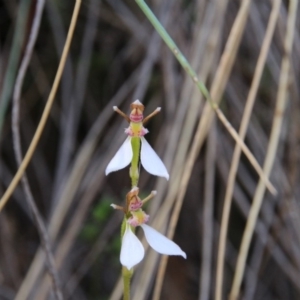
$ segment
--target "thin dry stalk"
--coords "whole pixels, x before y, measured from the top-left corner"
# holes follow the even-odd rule
[[[98,16],[100,12],[100,2],[97,0],[92,0],[89,4],[87,19],[88,19],[85,28],[81,46],[80,59],[74,81],[74,89],[71,89],[71,93],[65,97],[63,107],[64,105],[63,112],[67,117],[62,118],[61,127],[61,137],[60,146],[58,152],[58,159],[55,178],[56,178],[53,189],[54,193],[52,205],[55,205],[59,196],[59,192],[63,187],[64,178],[67,172],[75,146],[76,135],[78,128],[82,110],[83,108],[84,97],[86,90],[89,69],[91,64],[93,46],[95,41],[95,36],[97,31],[98,21]],[[70,101],[73,104],[70,106]]]
[[[44,110],[40,121],[34,136],[30,145],[18,170],[3,196],[1,197],[0,202],[0,211],[1,211],[9,199],[16,187],[24,173],[30,161],[38,143],[43,131],[51,109],[58,87],[62,74],[65,64],[69,50],[78,16],[81,4],[81,0],[76,0],[76,1],[71,21],[66,41],[58,68],[52,88]]]
[[[123,282],[121,276],[116,283],[113,289],[112,293],[109,298],[109,300],[120,300],[122,294],[123,288]]]
[[[221,299],[222,291],[224,268],[224,260],[226,245],[226,241],[228,226],[231,204],[237,169],[241,153],[240,145],[236,144],[233,155],[231,167],[229,173],[223,209],[220,233],[220,238],[218,252],[217,268],[216,287],[216,299]],[[278,17],[281,0],[277,0],[273,2],[273,7],[270,16],[265,36],[259,56],[255,71],[254,76],[247,100],[239,132],[240,138],[244,140],[252,110],[264,67],[271,42],[272,37],[274,33],[276,22]]]
[[[241,41],[242,36],[246,23],[249,11],[251,1],[247,0],[246,1],[242,1],[241,6],[235,19],[233,25],[226,43],[224,51],[221,57],[211,89],[211,98],[217,103],[219,103],[229,77],[236,55],[239,46]],[[203,133],[200,136],[201,141],[199,142],[202,144],[206,137],[211,123],[214,116],[214,110],[208,102],[204,108],[201,117],[199,130]],[[224,3],[225,8],[228,5]]]
[[[92,153],[94,152],[101,130],[104,130],[104,124],[106,124],[113,113],[110,104],[101,113],[91,129],[76,157],[73,168],[66,183],[60,198],[65,201],[58,201],[58,205],[56,207],[50,222],[49,229],[50,235],[53,240],[55,240],[65,218],[67,213],[75,198],[76,190],[73,186],[79,186],[83,178],[85,172],[91,159]],[[19,296],[23,295],[27,296],[41,274],[44,257],[40,251],[38,251],[35,257],[18,293]],[[128,94],[130,92],[138,77],[139,70],[133,73],[132,75],[123,85],[112,100],[115,104],[119,105]]]
[[[295,286],[299,289],[300,284],[298,279],[299,277],[299,273],[292,263],[291,263],[289,258],[286,254],[284,249],[279,246],[277,241],[270,235],[269,236],[267,228],[265,225],[265,220],[258,219],[256,224],[255,231],[257,235],[260,242],[263,242],[263,238],[268,235],[268,241],[267,245],[268,253],[276,263],[283,271]],[[240,186],[236,185],[234,189],[234,198],[236,199],[236,203],[242,213],[244,217],[247,217],[250,207],[247,198],[247,196]],[[229,168],[229,163],[227,166],[223,157],[217,160],[218,168],[221,172],[225,182],[226,181]],[[223,148],[228,148],[229,146],[225,139],[223,139],[224,144],[225,144]],[[265,211],[264,215],[268,215],[270,211]],[[230,239],[228,242],[228,251],[230,248]],[[248,194],[252,189],[252,187],[249,187]],[[263,206],[262,210],[266,210],[266,207]],[[238,174],[239,180],[242,177]],[[282,233],[283,237],[286,233]],[[274,222],[277,222],[276,217]],[[251,275],[253,276],[252,270]],[[228,253],[229,251],[224,252]],[[250,180],[244,179],[248,181]],[[239,172],[242,173],[242,171]]]
[[[54,100],[63,70],[69,50],[75,27],[80,8],[81,1],[77,0],[74,9],[66,42],[62,55],[55,79],[52,88],[39,124],[31,143],[27,152],[14,178],[3,196],[0,201],[0,211],[6,203],[16,187],[30,161],[35,150],[44,128],[50,112],[52,104]],[[19,294],[21,298],[15,298],[18,299],[23,299],[24,296],[21,291]]]
[[[294,38],[296,15],[297,11],[298,1],[294,0],[289,2],[289,9],[287,23],[287,31],[284,43],[284,55],[282,61],[276,105],[268,148],[264,165],[264,172],[268,176],[272,170],[280,136],[284,113],[287,101],[287,96],[289,79],[290,65],[290,60]],[[260,180],[254,196],[253,203],[251,207],[245,230],[243,236],[234,277],[232,288],[230,294],[230,300],[236,300],[240,292],[240,288],[244,272],[247,257],[251,240],[253,235],[254,229],[260,209],[265,191],[265,187]]]
[[[269,222],[276,223],[277,215],[274,215],[274,205],[277,204],[279,199],[281,199],[286,192],[288,194],[284,197],[288,197],[291,188],[284,169],[280,162],[286,155],[283,151],[284,147],[279,147],[278,155],[276,161],[276,179],[278,185],[278,189],[282,191],[280,195],[275,201],[269,194],[262,207],[262,217],[265,222],[265,232],[260,232],[258,234],[260,239],[255,241],[262,245],[264,242],[263,238],[266,234],[264,233],[269,231]],[[264,132],[261,130],[261,126],[259,123],[251,122],[248,131],[248,140],[249,144],[257,144],[258,156],[262,157],[267,147],[267,139]],[[293,262],[299,261],[295,258],[299,256],[299,245],[294,238],[292,245],[286,242],[285,237],[289,235],[290,227],[282,225],[280,234],[276,235],[276,237],[280,242],[284,252],[286,252]],[[235,186],[235,190],[240,182],[247,190],[247,194],[251,196],[255,189],[255,185],[256,180],[249,177],[244,163],[241,163],[239,169],[237,184]],[[231,97],[234,101],[236,105],[235,106],[237,110],[237,114],[242,114],[242,105],[238,105],[237,98],[234,92],[231,92]],[[231,153],[231,146],[224,138],[224,142],[222,144],[224,148]],[[285,208],[282,208],[282,201],[280,201],[279,211],[284,211],[283,214],[288,215]],[[243,208],[243,213],[247,218],[249,210],[248,208]],[[298,250],[296,256],[292,250],[295,246]],[[240,197],[234,196],[235,202],[238,203]],[[287,132],[282,134],[281,138],[284,139],[287,133]],[[226,154],[229,158],[231,154]],[[273,231],[277,233],[278,229]]]
[[[25,53],[20,66],[17,77],[13,95],[13,104],[12,125],[14,149],[17,162],[20,166],[22,160],[21,139],[19,127],[20,119],[19,120],[20,112],[20,101],[21,91],[24,79],[30,60],[39,30],[43,10],[45,2],[44,0],[37,1],[37,3],[29,40],[26,47]],[[25,171],[22,180],[21,178],[26,200],[33,214],[34,219],[40,236],[41,242],[45,252],[47,267],[52,280],[55,297],[60,300],[63,299],[62,293],[60,288],[61,284],[60,284],[56,268],[54,262],[53,255],[49,238],[44,221],[37,207],[27,179]]]
[[[145,0],[136,0],[137,3],[165,42],[173,53],[181,65],[186,71],[197,86],[199,90],[202,94],[207,100],[212,109],[216,112],[217,116],[222,118],[221,121],[229,131],[234,140],[239,143],[246,156],[250,161],[254,168],[260,176],[264,181],[266,185],[272,194],[276,194],[276,190],[267,177],[263,173],[261,168],[252,154],[242,140],[240,140],[238,135],[231,125],[229,126],[230,122],[226,118],[221,112],[218,106],[218,103],[214,101],[203,82],[199,80],[197,75],[194,70],[184,56],[175,43],[150,9],[144,1]],[[221,87],[224,82],[225,81],[221,82]],[[245,1],[242,3],[250,3]],[[232,54],[228,57],[232,58]],[[238,29],[239,33],[241,31]]]
[[[210,299],[210,294],[212,267],[212,258],[213,248],[214,234],[213,229],[214,225],[213,212],[214,202],[215,168],[216,155],[217,143],[217,136],[216,127],[214,123],[209,133],[206,154],[206,163],[205,167],[206,171],[205,178],[205,191],[204,200],[202,230],[203,239],[202,240],[202,257],[200,278],[199,291],[199,300],[206,300]]]
[[[166,154],[167,159],[175,155],[172,171],[173,176],[171,178],[169,192],[161,204],[159,218],[154,221],[155,226],[161,230],[167,224],[170,212],[174,206],[174,202],[178,193],[178,188],[180,184],[182,170],[187,156],[188,147],[193,136],[193,130],[197,121],[199,111],[202,103],[199,100],[199,90],[193,86],[188,77],[184,84],[180,98],[183,99],[190,99],[190,105],[188,106],[188,101],[180,101],[180,106],[177,110],[178,113],[171,129],[174,136],[170,137]],[[200,19],[197,20],[193,40],[193,55],[191,59],[197,70],[201,66],[200,77],[202,80],[208,77],[212,67],[212,63],[216,55],[216,51],[219,40],[221,25],[223,21],[224,7],[216,5],[216,3],[210,2],[205,13],[206,17],[202,25]],[[153,299],[159,297],[164,277],[164,270],[165,266],[161,265],[156,281]],[[147,272],[145,267],[143,279],[148,281],[148,289],[151,282],[151,272]],[[147,263],[149,268],[154,269],[157,256],[152,255],[153,262]],[[202,30],[200,35],[197,28],[211,28],[211,34],[207,34],[205,30]],[[204,44],[207,45],[205,52],[200,50]],[[137,293],[144,295],[145,291],[141,291],[140,286]],[[157,189],[161,192],[164,186],[160,185]],[[178,136],[178,131],[182,131],[181,135]],[[156,207],[160,205],[155,200]],[[201,57],[204,62],[201,64]],[[198,53],[203,53],[202,57]],[[151,211],[151,215],[156,214]],[[187,116],[184,115],[187,110]],[[184,121],[182,117],[186,117]]]
[[[226,44],[214,81],[212,85],[212,99],[216,100],[221,98],[223,92],[231,70],[246,21],[249,9],[250,1],[244,1],[236,18],[229,37]],[[172,216],[168,232],[168,238],[172,238],[174,233],[180,210],[195,160],[202,145],[213,117],[213,110],[209,104],[206,104],[193,141],[192,147],[187,157],[188,157],[184,169],[183,175],[181,178],[177,194],[177,201]],[[165,270],[168,257],[164,256],[161,261],[161,265],[159,271],[159,276],[164,277]],[[160,291],[158,291],[155,300],[159,299]],[[226,6],[225,0],[223,3],[224,7],[220,8],[221,12]],[[208,117],[210,113],[211,117],[209,119]],[[223,116],[220,113],[218,117]],[[224,124],[230,128],[227,123]]]
[[[152,28],[133,1],[108,0],[101,3],[100,18],[94,13],[99,25],[92,46],[91,64],[89,68],[87,87],[85,91],[86,76],[79,83],[80,64],[87,27],[91,0],[82,7],[70,53],[56,98],[40,142],[26,172],[29,178],[34,198],[43,200],[40,204],[49,223],[65,296],[69,296],[69,286],[65,284],[79,271],[83,274],[89,268],[87,263],[78,270],[77,261],[83,262],[90,249],[94,247],[93,256],[97,257],[96,236],[97,227],[100,237],[107,225],[116,228],[115,217],[122,217],[120,212],[110,216],[106,210],[98,211],[109,193],[115,198],[114,204],[123,201],[122,195],[129,187],[128,168],[104,178],[103,170],[107,160],[121,144],[125,123],[110,108],[118,103],[111,97],[124,83],[123,95],[119,103],[122,110],[127,111],[129,102],[138,98],[146,105],[146,113],[161,105],[162,113],[147,125],[150,132],[147,139],[170,171],[170,182],[155,179],[141,169],[140,190],[146,193],[150,189],[157,189],[158,195],[149,205],[151,225],[166,234],[168,225],[182,186],[182,176],[205,102],[192,80],[179,65],[171,51],[163,45],[159,46],[153,36]],[[186,179],[187,186],[176,230],[176,241],[188,255],[188,260],[170,259],[165,272],[157,274],[159,255],[147,246],[145,258],[135,269],[132,285],[132,297],[137,300],[152,298],[153,288],[162,290],[160,298],[185,299],[214,297],[218,241],[225,193],[234,148],[238,147],[222,124],[215,117],[218,133],[215,177],[204,165],[207,158],[205,149],[197,153],[190,178]],[[220,13],[223,0],[165,1],[147,1],[162,20],[167,15],[169,21],[166,27],[190,61],[199,79],[210,87],[217,69],[225,62],[225,87],[220,108],[234,128],[239,128],[249,92],[249,83],[257,78],[254,72],[261,50],[274,1],[251,1],[250,18],[244,30],[240,23],[234,36],[229,56],[238,49],[234,58],[220,59],[230,31],[243,1],[237,0],[228,2],[228,6]],[[244,275],[243,298],[296,299],[299,294],[300,249],[297,223],[300,189],[297,184],[300,178],[297,115],[299,111],[299,93],[296,79],[299,75],[299,59],[296,54],[300,46],[299,34],[295,32],[291,87],[290,92],[290,103],[287,107],[289,118],[284,123],[272,176],[280,194],[274,202],[270,194],[266,197],[255,227],[255,244]],[[56,5],[57,11],[51,14],[48,5],[42,29],[36,48],[36,62],[32,58],[22,97],[26,103],[20,115],[22,122],[21,132],[27,149],[36,128],[36,124],[49,94],[51,86],[47,86],[55,74],[55,61],[60,58],[73,3]],[[21,289],[26,299],[52,298],[43,250],[40,246],[32,261],[32,245],[38,245],[39,240],[32,228],[32,217],[19,185],[14,192],[14,203],[10,203],[5,212],[9,218],[15,249],[23,248],[22,253],[12,252],[18,275],[26,273]],[[247,130],[246,144],[259,162],[264,162],[273,116],[273,110],[280,71],[281,55],[287,19],[287,2],[282,2],[277,26],[268,54],[257,97],[261,100],[255,104]],[[241,156],[235,180],[225,252],[222,298],[231,285],[230,271],[236,262],[237,250],[233,247],[242,235],[258,180],[256,173],[246,157]],[[72,299],[87,299],[107,296],[119,274],[118,262],[119,252],[115,248],[119,233],[114,231],[104,247],[110,252],[101,253],[82,281],[72,281]],[[11,151],[11,127],[5,121],[1,143],[0,180],[5,188],[10,182],[15,159]],[[20,287],[20,277],[16,284],[6,268],[8,256],[4,253],[6,244],[1,246],[0,293],[3,297],[7,286]],[[210,284],[200,283],[209,272],[201,270],[210,261],[204,250],[203,233],[214,239],[211,254]],[[5,35],[0,59],[5,67],[14,30],[14,18],[9,15],[10,29]],[[203,220],[203,209],[209,200],[203,194],[213,193],[213,227]],[[209,132],[210,124],[206,121],[203,128],[200,146],[209,144],[205,132]],[[143,64],[149,65],[134,80],[128,79]],[[75,90],[84,92],[84,105],[77,103]],[[214,188],[205,187],[204,179],[213,176]],[[280,199],[295,202],[296,208],[288,209]],[[149,59],[148,52],[156,48],[158,56]],[[70,124],[78,122],[78,129],[70,131]],[[114,297],[119,300],[123,289],[121,284],[120,289]],[[166,11],[160,10],[167,2],[171,7]],[[205,226],[214,231],[210,235],[204,230]],[[226,165],[222,172],[220,166],[222,162]],[[188,234],[198,238],[195,242]],[[62,26],[55,26],[58,19]],[[7,235],[1,235],[4,243]],[[109,264],[109,270],[101,271]]]
[[[74,96],[74,89],[76,88],[74,76],[75,69],[72,58],[72,53],[69,53],[61,80],[60,89],[61,107],[58,115],[63,114],[64,117],[58,119],[58,125],[60,134],[59,137],[57,153],[57,160],[55,168],[54,180],[51,195],[51,214],[52,214],[58,198],[65,180],[66,170],[69,165],[70,159],[70,154],[74,148],[70,141],[73,139],[73,131],[70,132],[70,120],[74,115],[74,109],[76,106],[76,99]],[[62,13],[60,12],[58,3],[51,1],[46,1],[46,12],[54,39],[54,44],[57,56],[59,57],[66,39],[66,30],[64,25]],[[84,35],[86,36],[86,31]]]
[[[238,134],[231,124],[226,118],[223,113],[219,108],[215,108],[217,109],[215,111],[219,119],[234,139],[248,159],[251,164],[260,176],[261,179],[263,180],[264,184],[274,196],[278,193],[277,192],[275,188],[266,175],[262,170],[259,164],[252,153],[242,140],[240,138]]]

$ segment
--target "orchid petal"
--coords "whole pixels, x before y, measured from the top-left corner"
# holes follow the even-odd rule
[[[151,227],[145,224],[142,224],[141,226],[145,234],[146,239],[151,247],[156,251],[161,254],[170,255],[179,255],[185,258],[186,260],[186,253],[183,251],[181,249],[178,245],[160,233]]]
[[[144,137],[141,137],[141,143],[142,141],[141,150],[141,162],[146,171],[147,171],[151,174],[158,176],[164,177],[168,180],[169,179],[169,175],[167,170],[164,164],[149,144]]]
[[[129,165],[132,159],[133,155],[131,143],[131,137],[127,137],[127,138],[121,146],[115,155],[111,160],[108,165],[105,171],[106,176],[107,175],[112,172],[115,171],[122,169]]]
[[[144,249],[142,244],[133,232],[128,224],[126,224],[126,229],[122,239],[122,244],[120,256],[120,260],[121,264],[127,268],[129,270],[143,259],[144,255]]]

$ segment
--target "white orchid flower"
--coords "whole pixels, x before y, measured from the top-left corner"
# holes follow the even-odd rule
[[[169,176],[168,172],[164,164],[143,136],[149,131],[142,125],[161,110],[158,107],[154,112],[144,119],[143,116],[144,105],[138,100],[137,100],[131,104],[131,113],[129,117],[126,115],[116,107],[114,107],[114,110],[124,117],[131,125],[124,131],[128,136],[115,155],[109,163],[105,171],[106,176],[107,175],[112,172],[122,169],[129,165],[132,161],[133,157],[139,157],[139,150],[140,152],[140,159],[141,163],[145,170],[152,174],[157,176],[164,177],[168,180]],[[137,147],[134,146],[132,139],[137,139],[138,143]],[[141,143],[141,147],[139,146]]]
[[[140,262],[144,257],[144,248],[142,244],[135,234],[132,232],[131,227],[127,222],[125,232],[122,239],[122,244],[120,258],[121,264],[129,270]],[[186,253],[175,243],[157,231],[153,228],[145,224],[141,224],[140,226],[143,230],[145,234],[146,239],[150,246],[157,252],[161,254],[168,255],[176,255],[184,257],[186,260]]]
[[[151,227],[145,224],[149,220],[149,216],[142,210],[142,206],[148,201],[156,195],[156,191],[152,191],[149,196],[142,200],[138,197],[139,191],[139,187],[135,187],[126,195],[126,208],[114,204],[110,205],[115,209],[122,210],[125,214],[125,230],[122,239],[122,243],[120,257],[121,264],[129,270],[141,261],[144,256],[144,247],[132,230],[132,227],[140,226],[144,231],[146,239],[151,247],[160,254],[169,255],[178,255],[186,258],[186,253],[175,243]]]

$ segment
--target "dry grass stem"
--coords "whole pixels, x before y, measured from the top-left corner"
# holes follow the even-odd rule
[[[287,104],[288,96],[288,88],[290,69],[290,62],[295,30],[296,13],[298,5],[298,1],[296,0],[289,3],[289,11],[287,23],[286,37],[284,43],[284,55],[282,61],[279,84],[271,134],[264,165],[264,172],[268,176],[271,172],[274,162],[282,127],[284,112]],[[234,300],[238,298],[240,292],[240,288],[244,272],[246,260],[248,253],[253,232],[262,203],[265,191],[265,187],[261,181],[259,181],[253,200],[252,206],[251,207],[243,236],[234,277],[232,288],[230,294],[230,299]]]
[[[213,248],[214,234],[213,230],[214,224],[213,220],[214,198],[214,192],[215,178],[215,174],[216,148],[217,142],[216,129],[214,124],[208,136],[208,143],[206,151],[206,163],[205,168],[207,172],[205,179],[205,188],[203,216],[203,236],[202,251],[203,255],[206,259],[201,262],[201,268],[199,290],[199,300],[209,300],[210,288],[212,284],[212,280],[211,276],[212,272],[212,258]]]
[[[259,85],[269,49],[278,16],[281,0],[273,1],[273,5],[268,24],[265,36],[258,59],[253,79],[246,103],[245,108],[240,127],[239,134],[240,138],[244,140],[246,132]],[[217,277],[216,290],[216,299],[221,299],[224,269],[224,261],[228,224],[233,192],[239,160],[240,160],[241,150],[240,146],[237,144],[234,151],[225,195],[223,211],[221,224],[219,245],[218,252]]]
[[[66,61],[74,31],[81,3],[81,0],[76,0],[76,1],[66,41],[59,65],[52,88],[39,124],[36,130],[35,134],[22,162],[19,167],[12,181],[3,195],[0,200],[0,211],[1,211],[12,194],[20,180],[26,169],[30,161],[38,143],[43,131],[51,109],[58,87]]]
[[[29,40],[26,47],[25,54],[22,60],[18,73],[13,95],[13,104],[12,125],[14,149],[17,162],[19,166],[22,161],[21,136],[19,126],[21,91],[25,74],[30,60],[38,33],[44,5],[44,0],[37,2],[35,14],[32,26]],[[41,242],[45,252],[47,268],[52,280],[54,294],[56,299],[63,299],[58,276],[53,257],[52,248],[46,228],[45,224],[36,204],[29,185],[28,179],[25,172],[22,178],[21,178],[26,200],[33,214],[34,219],[40,236]]]
[[[0,210],[7,204],[0,214],[0,299],[54,300],[53,287],[39,233],[43,227],[51,242],[48,246],[53,250],[53,263],[58,270],[62,294],[65,299],[79,300],[104,298],[118,300],[122,297],[122,283],[120,279],[120,223],[124,213],[112,208],[111,203],[123,208],[130,185],[127,168],[105,175],[106,166],[125,140],[124,130],[129,123],[112,109],[116,106],[128,116],[132,102],[138,98],[145,106],[144,117],[160,106],[162,110],[144,125],[149,130],[146,139],[164,163],[170,176],[169,181],[149,174],[140,166],[139,185],[141,200],[156,189],[158,195],[146,203],[144,210],[150,216],[148,224],[173,240],[187,253],[187,260],[177,257],[168,258],[156,253],[145,239],[143,231],[138,228],[136,232],[145,249],[145,257],[134,269],[131,286],[131,300],[150,299],[194,300],[226,299],[232,285],[233,273],[237,260],[241,261],[240,244],[245,233],[251,243],[251,251],[243,252],[246,263],[236,275],[242,283],[237,294],[245,300],[300,299],[300,236],[299,232],[300,208],[299,100],[300,52],[300,10],[295,10],[293,46],[286,47],[287,25],[291,20],[290,1],[233,0],[155,1],[91,0],[81,5],[74,32],[68,58],[60,62],[75,2],[47,1],[31,59],[26,53],[26,43],[22,42],[15,53],[15,38],[17,34],[25,41],[29,40],[37,3],[27,0],[28,14],[24,8],[25,1],[17,2],[5,0],[1,6],[0,91],[7,91],[5,83],[14,72],[11,58],[24,76],[23,85],[19,78],[16,85],[16,98],[21,100],[3,110],[0,102],[0,114],[5,116],[0,136],[0,191],[2,196],[7,187],[13,201],[0,200]],[[176,45],[171,51],[136,3],[149,5]],[[13,149],[15,143],[21,161],[23,150],[29,149],[14,180],[16,161]],[[37,226],[25,196],[35,204],[35,211],[45,225]],[[65,60],[64,71],[51,89],[57,66]],[[28,180],[25,192],[17,182],[26,173]],[[278,104],[284,98],[285,104],[274,111],[276,97]],[[19,16],[28,23],[20,31]],[[27,59],[28,67],[25,73],[22,58]],[[274,191],[274,185],[279,193],[274,197],[268,190]],[[53,88],[57,90],[54,101]]]

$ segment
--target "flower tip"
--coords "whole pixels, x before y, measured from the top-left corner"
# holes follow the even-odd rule
[[[163,172],[160,176],[164,178],[168,181],[170,176],[169,175],[169,174],[166,169],[165,172]]]
[[[136,100],[132,103],[135,104],[142,105],[142,104],[139,100],[139,99]]]
[[[185,252],[183,251],[182,250],[181,256],[185,259],[187,259],[187,256]]]

